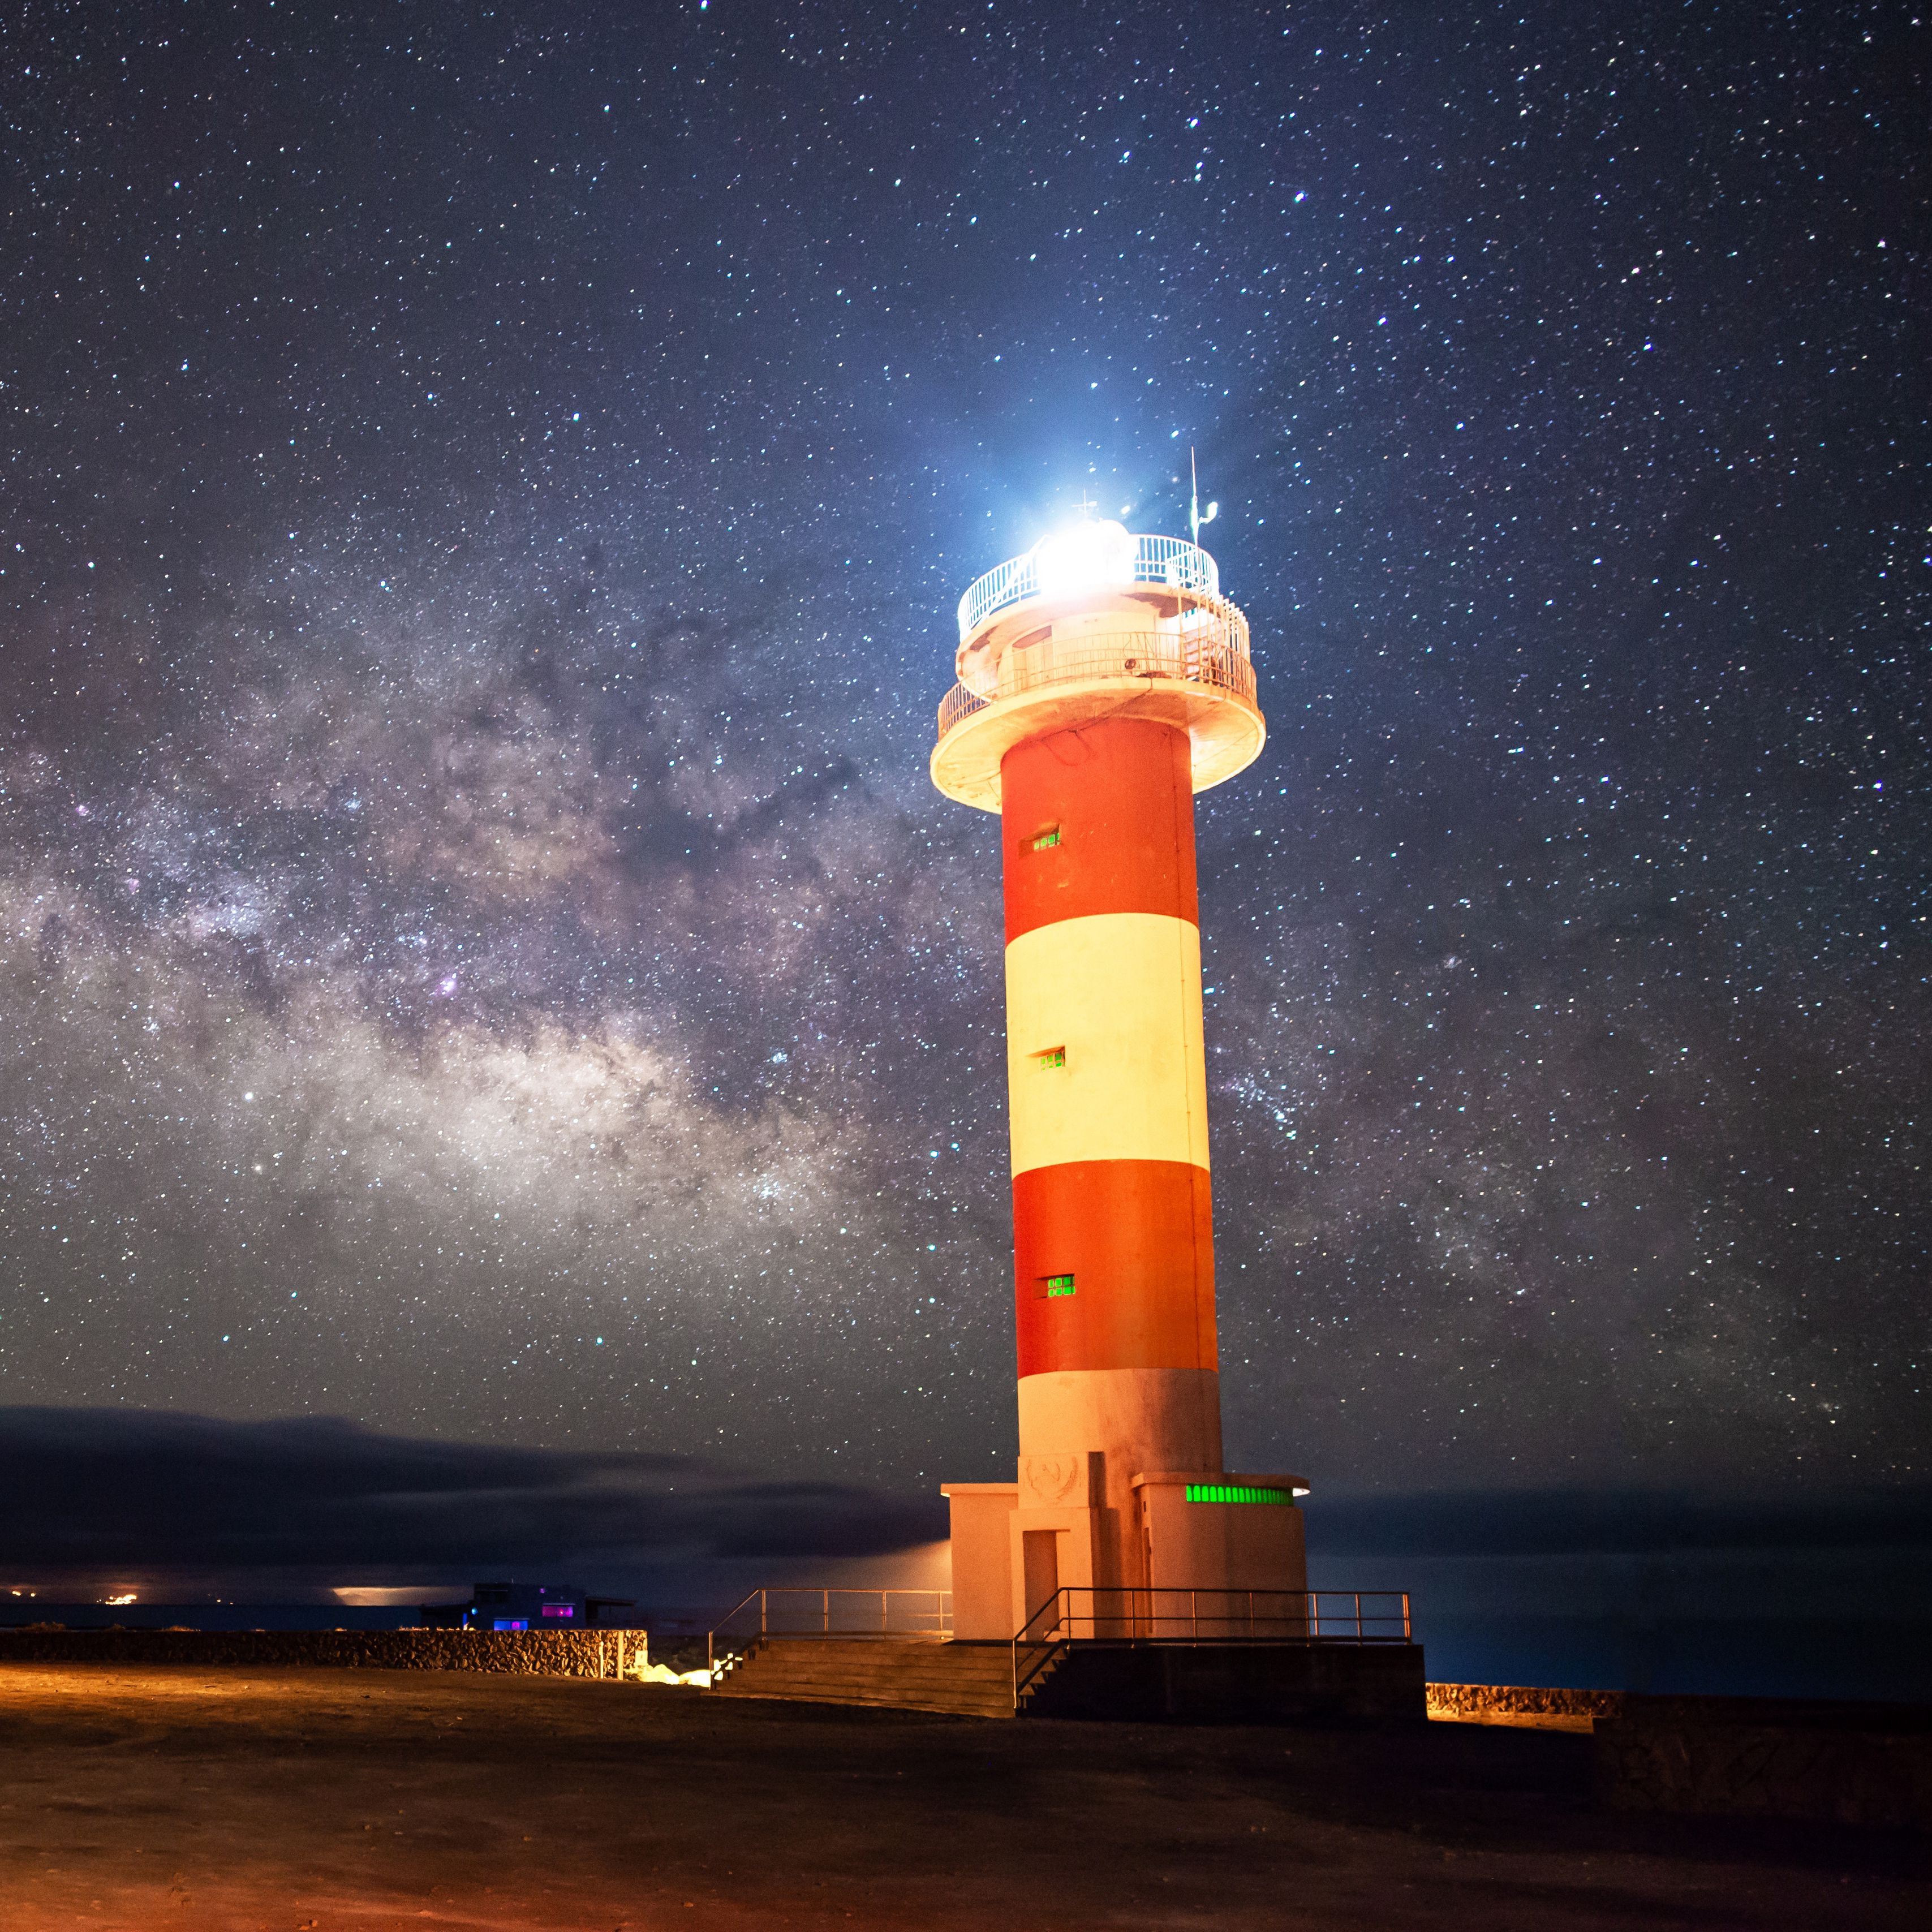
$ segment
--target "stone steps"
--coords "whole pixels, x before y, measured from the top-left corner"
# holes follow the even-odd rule
[[[758,1640],[740,1663],[715,1684],[712,1695],[907,1709],[1003,1719],[1013,1717],[1011,1648],[1005,1645],[885,1639],[824,1639],[768,1637]]]

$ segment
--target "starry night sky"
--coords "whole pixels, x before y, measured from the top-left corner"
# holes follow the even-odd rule
[[[419,1438],[677,1455],[910,1492],[1009,1471],[1014,1446],[996,824],[938,796],[925,770],[965,584],[1091,502],[1138,530],[1184,532],[1189,447],[1221,514],[1204,537],[1252,624],[1269,748],[1199,810],[1222,1354],[1231,1459],[1351,1490],[1912,1484],[1926,1475],[1928,655],[1928,28],[1907,6],[754,6],[24,7],[0,31],[0,1403],[340,1418]]]

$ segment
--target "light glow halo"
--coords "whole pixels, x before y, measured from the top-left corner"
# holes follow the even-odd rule
[[[1040,595],[1056,596],[1094,589],[1131,585],[1135,579],[1136,540],[1120,523],[1108,520],[1084,522],[1040,539],[1031,553]]]

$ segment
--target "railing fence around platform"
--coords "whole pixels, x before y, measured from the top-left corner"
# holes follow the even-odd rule
[[[766,1586],[751,1592],[707,1633],[707,1668],[716,1670],[719,1655],[736,1654],[758,1637],[782,1635],[826,1638],[896,1636],[944,1639],[952,1632],[952,1592],[946,1590],[820,1588],[799,1586]]]
[[[1030,1616],[1012,1640],[1015,1704],[1070,1644],[1094,1642],[1175,1644],[1404,1645],[1413,1641],[1409,1597],[1403,1592],[1246,1591],[1222,1588],[1104,1587],[1063,1586]]]
[[[1202,686],[1254,702],[1256,678],[1244,635],[1230,626],[1217,623],[1188,636],[1134,630],[1052,640],[1010,652],[1000,666],[996,690],[980,694],[957,683],[941,702],[938,713],[938,736],[998,700],[1053,686],[1105,680],[1136,680],[1150,688],[1160,682]]]
[[[1133,536],[1130,560],[1124,556],[1117,581],[1123,584],[1162,586],[1219,595],[1218,568],[1214,558],[1196,544],[1185,540],[1154,535]],[[976,580],[961,598],[958,609],[959,634],[962,643],[989,616],[1011,605],[1040,596],[1042,590],[1037,553],[1031,552],[1006,561]]]

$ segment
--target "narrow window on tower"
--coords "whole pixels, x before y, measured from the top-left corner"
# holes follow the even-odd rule
[[[1036,853],[1059,846],[1061,842],[1061,828],[1057,824],[1046,828],[1036,834],[1030,841],[1030,849]]]
[[[1076,1277],[1072,1273],[1036,1277],[1035,1298],[1071,1298],[1076,1294]]]
[[[1034,1057],[1036,1068],[1043,1071],[1064,1068],[1066,1063],[1066,1052],[1064,1046],[1053,1047],[1036,1054]]]

